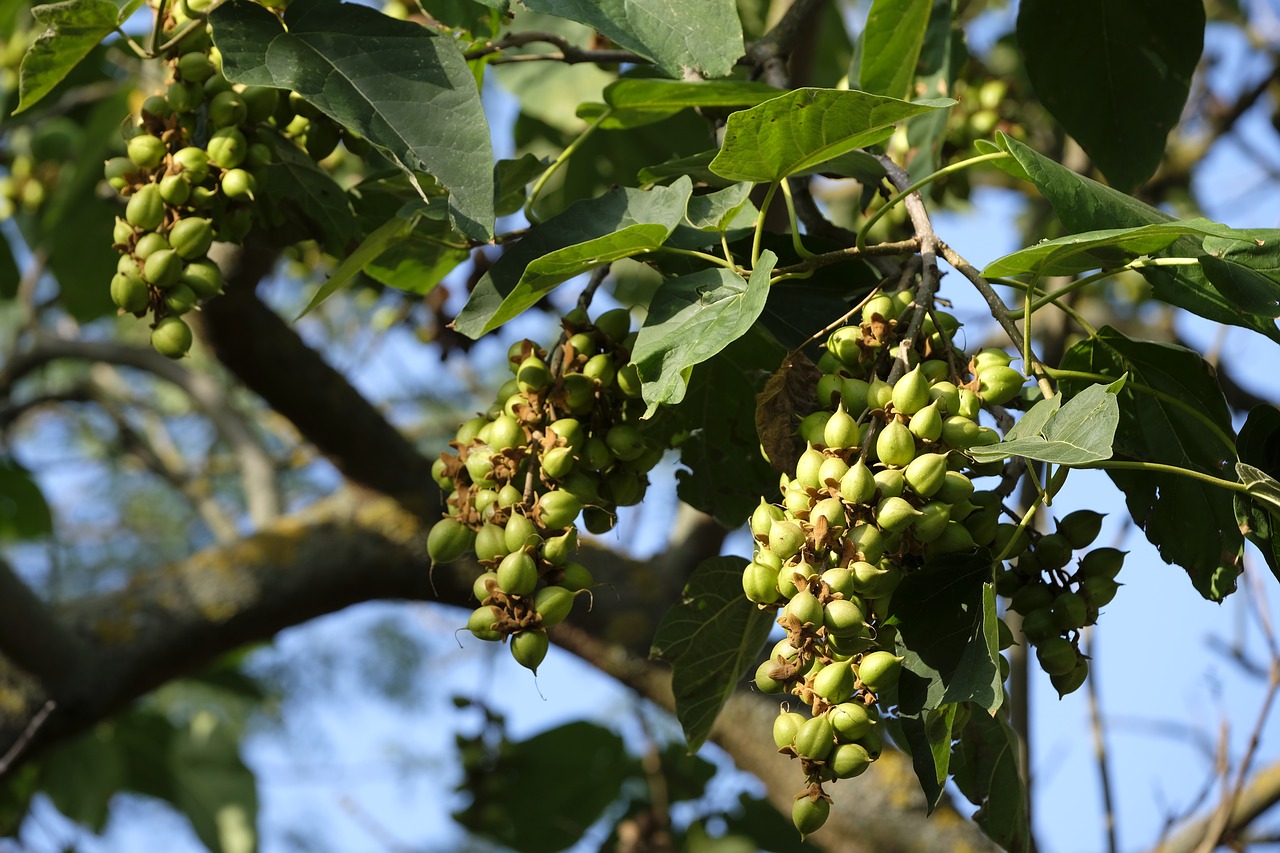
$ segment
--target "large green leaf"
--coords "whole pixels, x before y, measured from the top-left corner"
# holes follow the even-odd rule
[[[257,137],[271,148],[272,162],[256,170],[259,189],[256,213],[269,238],[281,246],[307,239],[314,239],[336,256],[341,257],[350,250],[350,244],[358,235],[358,225],[347,196],[336,182],[292,141],[281,134],[260,129]]]
[[[65,0],[57,3],[32,7],[31,13],[45,29],[32,44],[23,57],[19,71],[19,102],[13,113],[19,113],[31,107],[47,94],[117,26],[119,10],[110,0]]]
[[[1132,379],[1118,395],[1120,415],[1114,446],[1116,458],[1169,464],[1220,477],[1223,463],[1233,460],[1233,450],[1217,434],[1232,435],[1229,411],[1211,367],[1194,351],[1173,345],[1131,339],[1106,326],[1095,337],[1077,343],[1063,357],[1062,368],[1117,377],[1128,373]],[[1186,477],[1148,471],[1111,469],[1107,473],[1125,495],[1130,514],[1166,562],[1184,567],[1201,595],[1217,601],[1235,589],[1242,542],[1229,491]],[[1088,380],[1064,379],[1060,386],[1068,399],[1089,386]],[[1135,385],[1161,392],[1163,397],[1156,396]],[[1185,408],[1169,400],[1185,401]]]
[[[1094,269],[1110,269],[1122,266],[1139,257],[1156,253],[1166,248],[1183,235],[1220,236],[1230,243],[1239,243],[1244,237],[1232,238],[1233,229],[1203,218],[1128,228],[1107,229],[1074,234],[1053,240],[1044,241],[997,259],[986,266],[982,274],[987,277],[1029,275],[1035,277],[1073,275]]]
[[[955,702],[970,701],[992,713],[1004,702],[997,655],[997,622],[990,556],[984,549],[974,553],[947,555],[906,576],[895,591],[891,601],[891,615],[898,619],[897,653],[905,659],[896,691],[896,701],[903,714],[915,715]]]
[[[52,517],[48,506],[38,485],[26,470],[15,460],[6,456],[0,456],[0,542],[14,540],[38,538],[52,533]]]
[[[911,96],[919,58],[930,18],[930,10],[933,0],[873,0],[865,28],[858,47],[858,77],[855,88],[872,93],[903,99]]]
[[[925,34],[917,72],[917,91],[927,97],[945,97],[951,94],[956,76],[964,66],[968,56],[963,29],[953,26],[957,0],[934,0]],[[908,128],[908,143],[915,152],[908,167],[913,179],[921,179],[939,168],[938,154],[946,133],[948,115],[947,111],[936,111],[912,121]]]
[[[652,60],[662,72],[671,77],[680,78],[689,70],[707,77],[724,77],[744,52],[742,33],[735,0],[702,0],[692,3],[681,0],[522,0],[528,8],[576,21],[595,29],[624,48]]]
[[[1002,714],[994,717],[973,713],[960,734],[952,759],[953,778],[957,786],[969,801],[979,807],[973,818],[985,833],[1009,853],[1025,853],[1031,849],[1028,796],[1019,769],[1019,739]]]
[[[1205,253],[1200,259],[1205,275],[1224,296],[1245,312],[1268,317],[1280,317],[1280,231],[1273,229],[1242,229],[1225,238],[1212,237],[1205,240],[1203,246]]]
[[[503,744],[496,765],[473,785],[473,802],[453,816],[468,829],[519,853],[555,853],[573,846],[620,795],[623,784],[635,771],[635,762],[628,755],[620,735],[593,723],[578,721],[541,732],[526,740]]]
[[[927,99],[912,103],[864,92],[806,88],[799,89],[746,110],[733,113],[728,119],[721,151],[711,163],[711,170],[720,176],[739,181],[772,182],[786,176],[811,170],[855,149],[881,141],[890,134],[895,123],[930,111],[949,107],[955,102],[950,99]]]
[[[489,130],[473,76],[456,41],[414,23],[392,19],[367,6],[327,0],[294,0],[284,14],[284,27],[272,12],[246,0],[231,0],[212,12],[215,42],[222,53],[224,74],[233,82],[293,89],[330,117],[369,140],[408,173],[425,170],[451,191],[451,215],[457,229],[478,242],[491,239],[493,223],[493,159]]]
[[[997,445],[970,448],[969,454],[978,462],[993,461],[1015,456],[1056,464],[1081,465],[1111,459],[1115,431],[1119,420],[1119,408],[1116,395],[1124,383],[1122,379],[1109,385],[1093,385],[1080,392],[1063,406],[1058,396],[1039,401]]]
[[[610,84],[603,91],[604,104],[586,102],[578,107],[577,115],[585,120],[593,121],[608,111],[608,116],[602,120],[600,126],[605,129],[624,129],[652,123],[675,114],[684,109],[696,107],[723,108],[741,108],[753,106],[783,94],[782,90],[760,83],[732,80],[720,80],[697,82],[647,78],[625,78]]]
[[[642,378],[642,395],[651,414],[660,404],[676,404],[684,399],[690,369],[710,358],[747,332],[759,317],[769,293],[769,276],[776,262],[773,252],[764,252],[748,279],[720,266],[665,281],[653,297],[643,326],[639,331],[631,356]]]
[[[112,724],[102,724],[82,735],[58,745],[40,763],[39,787],[52,801],[62,815],[100,834],[105,829],[111,797],[127,784],[126,765],[119,745],[114,741]]]
[[[1128,228],[1173,222],[1174,218],[1123,193],[1079,175],[1003,134],[997,134],[999,147],[1013,155],[1014,160],[1001,167],[1017,176],[1032,181],[1051,204],[1062,223],[1072,233],[1114,228]],[[1280,330],[1271,317],[1244,311],[1215,288],[1197,265],[1169,267],[1144,267],[1139,271],[1151,283],[1155,297],[1171,305],[1185,309],[1207,319],[1258,331],[1280,344]],[[1197,257],[1204,253],[1201,240],[1186,235],[1169,245],[1159,256]]]
[[[926,798],[927,810],[931,813],[941,800],[949,773],[953,735],[952,731],[958,704],[947,704],[938,709],[926,710],[914,715],[901,714],[884,720],[894,740],[910,757]]]
[[[1168,132],[1178,123],[1203,46],[1205,15],[1202,0],[1168,0],[1156,4],[1145,0],[1077,0],[1069,5],[1053,0],[1023,0],[1019,7],[1017,34],[1027,73],[1042,103],[1078,142],[1115,187],[1128,191],[1149,178],[1161,161]]]
[[[457,331],[476,339],[530,308],[556,287],[574,276],[619,259],[645,253],[660,247],[684,216],[693,185],[686,177],[667,187],[656,187],[648,191],[620,188],[599,197],[575,203],[558,215],[538,225],[499,258],[476,285],[469,300],[455,320]]]
[[[760,441],[755,424],[755,398],[784,357],[786,350],[757,327],[699,366],[690,379],[685,399],[675,412],[689,435],[680,446],[683,469],[677,473],[680,500],[714,517],[728,529],[739,527],[757,505],[762,495],[777,489],[777,474],[759,452]]]
[[[680,601],[671,608],[657,627],[650,657],[670,662],[673,668],[672,687],[676,704],[676,714],[682,726],[691,751],[696,751],[706,739],[721,708],[747,672],[754,668],[773,622],[772,616],[749,601],[742,593],[742,573],[747,561],[738,557],[713,557],[699,565],[684,588]]]
[[[1280,409],[1264,403],[1251,410],[1239,434],[1237,448],[1241,461],[1274,478],[1280,478]],[[1280,581],[1280,522],[1264,502],[1237,494],[1234,503],[1237,521],[1246,537],[1256,546],[1276,576]]]
[[[207,709],[194,715],[189,724],[175,732],[169,756],[173,786],[170,800],[190,821],[198,837],[214,853],[253,853],[257,848],[256,826],[258,805],[255,777],[239,757],[238,746],[240,731]]]

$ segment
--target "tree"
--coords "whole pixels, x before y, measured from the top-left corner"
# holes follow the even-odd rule
[[[1278,577],[1280,411],[1147,316],[1194,316],[1280,343],[1275,230],[1232,228],[1199,215],[1189,188],[1203,160],[1270,91],[1279,64],[1223,102],[1193,92],[1207,21],[1200,3],[1021,4],[1015,28],[979,55],[965,41],[985,4],[875,0],[850,40],[842,4],[433,0],[375,8],[323,0],[130,3],[72,1],[4,12],[11,110],[3,150],[7,227],[0,286],[12,339],[0,372],[4,445],[0,534],[14,549],[0,569],[0,741],[6,829],[17,831],[38,791],[75,821],[100,830],[113,792],[127,789],[173,803],[212,850],[253,850],[257,794],[236,749],[245,716],[265,695],[242,667],[246,647],[354,602],[408,598],[467,607],[458,624],[535,672],[553,641],[676,715],[691,749],[712,738],[767,784],[770,804],[828,849],[1032,849],[1025,757],[1027,680],[1032,657],[1063,696],[1087,683],[1089,631],[1116,593],[1124,552],[1097,543],[1101,514],[1053,502],[1073,471],[1105,469],[1137,530],[1210,601],[1236,591],[1248,543]],[[672,824],[667,802],[704,789],[708,765],[674,747],[632,760],[616,733],[581,722],[513,743],[490,711],[482,735],[459,743],[471,804],[457,819],[478,835],[519,850],[563,850],[622,797],[613,849],[668,849],[706,840],[705,820]],[[930,214],[964,205],[974,185],[1009,187],[1032,198],[1021,249],[977,269],[935,231]],[[372,331],[444,380],[506,371],[474,399],[423,384],[407,401],[379,400],[346,348]],[[1212,815],[1171,840],[1171,850],[1239,841],[1280,794],[1274,765],[1253,773],[1254,743]],[[652,561],[635,560],[599,539],[645,501],[652,467],[678,452],[680,520]],[[52,424],[97,477],[95,514],[49,513],[69,496],[19,463]],[[940,294],[944,262],[989,308],[994,338],[967,341]],[[779,850],[800,844],[758,803],[726,817],[730,831]],[[1210,18],[1247,33],[1251,18],[1232,4],[1210,4]],[[722,555],[728,533],[749,523],[753,558]],[[972,822],[923,815],[956,812],[945,781],[978,809]],[[494,79],[519,107],[510,127],[496,121]],[[629,778],[666,780],[643,796],[623,796]],[[1273,637],[1266,709],[1280,682]],[[301,313],[320,341],[298,334]]]

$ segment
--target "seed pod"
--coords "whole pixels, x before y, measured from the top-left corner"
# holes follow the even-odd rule
[[[875,473],[874,478],[877,489],[877,494],[881,499],[889,497],[900,497],[903,493],[906,483],[903,473],[903,469],[883,469]]]
[[[839,497],[830,497],[819,500],[810,511],[810,523],[816,523],[818,518],[826,518],[829,528],[845,528],[848,523],[843,502]]]
[[[480,487],[485,488],[496,485],[491,478],[493,467],[491,448],[486,444],[474,447],[464,463],[473,484]]]
[[[125,217],[129,224],[145,231],[153,231],[161,225],[164,220],[165,206],[157,184],[146,184],[141,187],[130,197],[126,207]]]
[[[794,825],[801,835],[802,840],[806,836],[815,832],[823,826],[829,817],[830,805],[828,801],[821,798],[813,799],[807,795],[793,802],[793,810],[792,817]]]
[[[209,103],[209,118],[216,127],[236,126],[246,121],[248,114],[248,109],[247,105],[240,95],[233,91],[223,91],[216,94]]]
[[[995,555],[1006,552],[1007,547],[1006,559],[1014,559],[1025,553],[1030,546],[1030,539],[1025,529],[1021,529],[1015,524],[1008,522],[1000,522],[997,526],[995,538],[991,545],[991,549]]]
[[[512,513],[507,521],[504,533],[504,542],[508,552],[514,552],[537,546],[542,542],[534,523],[527,517],[518,513]]]
[[[578,563],[571,562],[564,565],[563,574],[559,585],[575,592],[591,589],[594,585],[594,578],[586,567]]]
[[[266,121],[277,108],[279,101],[279,90],[271,87],[252,85],[246,87],[240,94],[246,106],[246,111],[245,123],[256,124]]]
[[[554,566],[563,566],[577,549],[578,536],[576,528],[570,527],[566,532],[560,535],[546,539],[541,542],[541,553],[543,560]]]
[[[630,331],[631,318],[629,310],[622,308],[605,311],[593,322],[597,330],[607,339],[615,343],[622,341]]]
[[[847,743],[836,746],[828,762],[828,766],[838,779],[853,778],[862,774],[869,767],[873,760],[864,746],[854,743]]]
[[[1025,615],[1030,613],[1034,609],[1050,607],[1055,597],[1053,589],[1042,582],[1036,581],[1025,585],[1011,598],[1009,608]]]
[[[960,450],[965,450],[975,445],[979,439],[980,433],[980,427],[973,420],[958,415],[947,418],[943,423],[941,437],[942,442],[949,447]]]
[[[960,402],[957,412],[959,416],[975,421],[978,419],[982,400],[980,399],[978,394],[967,388],[961,388],[958,392]]]
[[[180,316],[190,311],[197,303],[197,297],[191,289],[180,283],[176,283],[163,293],[163,303],[168,313],[174,316]]]
[[[1059,630],[1050,607],[1044,606],[1029,611],[1024,616],[1021,628],[1024,635],[1033,643],[1040,643],[1058,634]]]
[[[931,501],[921,508],[920,515],[913,521],[912,530],[917,540],[923,543],[931,543],[942,535],[950,520],[950,506],[938,501]]]
[[[181,114],[189,113],[197,109],[204,102],[204,94],[202,86],[192,82],[175,80],[168,87],[166,91],[166,99],[173,112]]]
[[[1060,594],[1055,598],[1052,607],[1052,612],[1055,626],[1061,631],[1077,630],[1085,626],[1087,622],[1088,608],[1086,601],[1080,594],[1068,591]]]
[[[896,684],[901,670],[901,665],[904,658],[896,656],[887,651],[874,651],[863,656],[858,665],[858,677],[871,692],[877,693],[890,688]]]
[[[972,369],[976,374],[994,367],[1008,367],[1013,359],[1008,353],[1001,349],[995,348],[985,348],[973,356],[971,360]]]
[[[793,521],[785,520],[774,523],[771,528],[769,536],[769,549],[784,561],[796,555],[806,543],[807,538],[803,529]]]
[[[810,444],[797,460],[796,471],[794,481],[808,488],[816,488],[821,485],[820,476],[821,467],[827,458],[822,452]]]
[[[636,427],[629,424],[618,424],[609,429],[605,436],[605,442],[612,454],[621,461],[635,460],[647,450],[643,434]]]
[[[867,504],[875,497],[876,485],[875,477],[860,458],[847,472],[841,479],[839,484],[840,496],[844,501],[853,504]]]
[[[1060,637],[1050,637],[1038,645],[1036,649],[1037,659],[1042,669],[1050,675],[1065,675],[1075,668],[1078,654],[1073,644],[1067,639]]]
[[[223,127],[213,133],[206,147],[208,163],[225,170],[233,170],[242,163],[247,153],[248,144],[243,134],[237,127]]]
[[[930,381],[924,374],[918,364],[914,369],[908,372],[894,384],[891,399],[895,412],[907,415],[913,415],[926,406],[930,401],[929,391],[930,387]]]
[[[864,307],[861,322],[865,324],[873,322],[878,315],[884,321],[895,319],[898,315],[899,304],[886,294],[880,294],[870,299]]]
[[[750,523],[750,528],[754,536],[761,537],[767,537],[770,529],[774,521],[781,520],[785,517],[781,509],[768,503],[762,497],[760,503],[753,512]]]
[[[1007,366],[992,366],[977,373],[979,384],[978,394],[982,401],[989,404],[1000,405],[1012,399],[1019,394],[1026,378],[1015,369]]]
[[[223,173],[220,183],[221,188],[225,197],[232,200],[245,199],[253,200],[256,189],[256,178],[249,172],[241,168],[232,168]]]
[[[521,551],[510,553],[502,559],[497,570],[498,583],[502,591],[509,595],[527,596],[533,594],[538,582],[538,574],[536,564],[530,555]]]
[[[427,545],[428,554],[433,564],[450,562],[457,559],[470,550],[475,542],[475,533],[465,525],[455,519],[443,518],[434,524],[428,534]]]
[[[945,474],[941,485],[933,497],[937,499],[953,505],[959,504],[968,500],[974,494],[974,486],[970,479],[961,472],[948,470]],[[952,518],[958,518],[953,511]]]
[[[150,300],[150,292],[140,276],[134,276],[118,273],[113,276],[110,286],[110,294],[114,303],[122,309],[130,313],[142,313],[148,308]]]
[[[942,411],[938,414],[946,416],[958,415],[960,406],[960,399],[957,387],[949,381],[936,381],[930,388],[930,397],[933,402],[939,404]]]
[[[565,490],[561,489],[542,494],[538,499],[534,518],[539,521],[543,528],[549,530],[556,530],[568,527],[573,524],[583,506],[582,502],[574,495]]]
[[[1100,532],[1104,515],[1087,509],[1081,509],[1070,513],[1058,522],[1056,526],[1056,532],[1065,538],[1073,549],[1082,549],[1091,545]]]
[[[952,520],[947,523],[941,534],[927,545],[925,555],[927,559],[946,554],[972,550],[977,544],[965,526],[959,522]]]
[[[863,523],[854,526],[846,535],[846,541],[854,546],[856,555],[862,560],[872,563],[877,563],[882,558],[884,550],[883,536],[880,530],[874,525]]]
[[[822,616],[822,623],[832,635],[843,637],[851,637],[861,635],[865,628],[865,612],[858,601],[847,599],[835,599],[827,603],[823,609]],[[833,703],[843,701],[843,699],[827,699]]]
[[[941,438],[943,429],[943,418],[936,402],[928,404],[912,415],[908,427],[912,434],[923,441],[934,442]]]
[[[1077,575],[1081,578],[1100,577],[1113,581],[1122,567],[1124,558],[1127,553],[1114,548],[1105,547],[1091,550],[1080,559],[1079,568]]]
[[[608,353],[601,353],[590,357],[582,369],[582,373],[598,382],[600,387],[607,388],[613,385],[617,374],[617,370],[613,356]]]
[[[184,260],[191,260],[204,256],[211,246],[213,237],[212,222],[207,219],[189,217],[176,221],[169,232],[168,239],[174,251]]]
[[[566,476],[573,470],[575,463],[572,449],[567,447],[556,447],[545,451],[540,458],[540,464],[543,472],[552,479],[560,479]]]
[[[163,200],[168,204],[175,207],[179,207],[187,203],[191,194],[191,185],[181,174],[169,174],[159,182],[160,193]]]
[[[472,591],[473,595],[477,600],[482,602],[489,597],[489,582],[496,584],[496,573],[490,571],[486,571],[477,577],[472,586]]]
[[[1071,559],[1072,553],[1072,547],[1066,538],[1059,534],[1046,534],[1039,539],[1035,546],[1034,552],[1042,567],[1046,570],[1053,571],[1065,567]]]
[[[1112,601],[1120,585],[1115,581],[1104,576],[1086,576],[1081,583],[1081,593],[1086,599],[1091,607],[1099,609]]]
[[[902,570],[899,565],[887,559],[883,559],[875,564],[864,561],[855,561],[851,566],[856,591],[858,595],[871,599],[879,599],[889,595],[895,590],[902,578]]]
[[[166,153],[166,147],[160,138],[144,133],[130,139],[127,144],[127,153],[130,160],[136,166],[141,169],[155,169],[160,165]]]
[[[833,331],[826,342],[827,351],[832,354],[844,367],[854,368],[858,365],[861,358],[861,343],[862,335],[859,328],[851,326],[844,326]]]
[[[766,565],[752,562],[744,569],[742,582],[745,595],[751,601],[756,604],[769,605],[774,603],[781,597],[777,587],[777,571]]]
[[[1061,697],[1073,692],[1079,688],[1086,679],[1089,671],[1088,661],[1082,656],[1077,658],[1076,664],[1071,671],[1061,675],[1050,675],[1050,681]]]
[[[821,761],[829,755],[835,746],[834,729],[826,714],[811,718],[802,724],[797,732],[794,747],[798,755],[813,761]]]
[[[855,679],[851,663],[847,661],[836,661],[824,667],[815,677],[813,683],[813,690],[826,701],[832,704],[836,704],[846,701],[853,694]]]
[[[876,439],[876,451],[878,459],[887,466],[902,467],[910,463],[915,456],[915,439],[906,426],[897,420],[890,420],[879,432]]]
[[[932,496],[940,490],[948,472],[946,454],[926,453],[916,457],[907,465],[903,473],[906,483],[917,495],[927,498]]]
[[[754,682],[756,686],[762,693],[771,694],[777,694],[783,692],[785,685],[784,683],[772,678],[769,673],[773,671],[774,665],[774,661],[765,661],[758,666],[754,676]]]
[[[181,259],[173,249],[165,249],[149,254],[143,265],[143,275],[149,283],[158,288],[164,289],[178,283],[184,267]]]
[[[877,507],[875,515],[877,525],[883,530],[891,532],[899,532],[906,529],[921,513],[900,497],[889,497],[880,501]]]
[[[874,707],[869,708],[859,703],[842,703],[837,705],[828,712],[828,716],[831,721],[836,738],[844,742],[854,742],[866,736],[872,729],[876,722]]]
[[[191,347],[193,340],[192,332],[189,326],[178,317],[167,317],[160,320],[156,325],[151,334],[151,342],[156,351],[169,358],[176,359],[183,357]]]
[[[468,620],[467,628],[473,635],[482,640],[489,641],[499,641],[503,635],[498,631],[494,627],[502,617],[502,612],[498,607],[490,605],[483,605],[474,610]]]
[[[478,561],[487,562],[499,561],[510,553],[512,549],[507,547],[505,529],[490,522],[486,522],[476,534],[474,548]]]
[[[784,609],[784,615],[792,616],[801,624],[809,624],[821,627],[824,623],[824,609],[815,596],[806,589],[802,589],[790,600]]]
[[[538,667],[544,660],[549,648],[549,640],[545,632],[541,630],[525,630],[513,635],[510,641],[510,648],[513,657],[520,665],[530,670],[536,675]]]
[[[791,746],[800,727],[804,723],[806,718],[797,712],[782,712],[775,718],[772,731],[775,744],[779,749]]]
[[[797,430],[797,434],[803,440],[810,444],[823,444],[825,440],[824,432],[826,424],[831,418],[833,413],[826,411],[816,411],[805,417],[800,423]]]
[[[573,592],[561,586],[548,586],[537,592],[534,603],[535,609],[540,616],[542,627],[547,628],[553,627],[563,621],[572,609],[575,596]]]
[[[859,431],[856,420],[844,410],[843,405],[839,405],[837,410],[825,424],[823,432],[823,444],[836,450],[858,447]]]
[[[124,189],[129,183],[127,176],[136,171],[136,165],[127,157],[113,157],[104,162],[104,177],[109,185],[118,191]]]
[[[868,392],[868,407],[875,409],[883,409],[888,406],[892,398],[892,386],[877,377],[873,377],[869,385]]]
[[[856,418],[862,414],[868,407],[870,387],[869,383],[856,377],[841,377],[840,386],[840,394],[841,402],[848,413]]]

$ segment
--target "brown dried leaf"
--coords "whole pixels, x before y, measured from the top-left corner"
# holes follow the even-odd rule
[[[781,473],[793,473],[797,462],[804,449],[804,444],[795,433],[795,421],[816,410],[816,388],[822,372],[801,352],[795,352],[788,355],[778,370],[770,377],[764,389],[756,398],[756,425],[763,449],[773,468]]]

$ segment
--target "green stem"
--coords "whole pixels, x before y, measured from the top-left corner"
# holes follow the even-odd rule
[[[769,207],[779,187],[779,182],[774,182],[768,189],[759,209],[755,232],[753,238],[751,259],[753,268],[758,264],[765,221]]]
[[[912,193],[942,177],[980,163],[1009,158],[1012,156],[1005,152],[993,152],[964,160],[942,168],[913,183],[890,198],[861,228],[856,239],[856,246],[860,249],[865,249],[867,236],[870,230],[887,212]]]
[[[1132,389],[1152,396],[1183,411],[1190,416],[1198,420],[1208,428],[1230,452],[1233,458],[1237,455],[1235,443],[1225,431],[1202,411],[1180,399],[1154,388],[1145,385],[1130,378],[1125,384]],[[1046,370],[1054,380],[1067,379],[1077,379],[1109,383],[1116,381],[1116,377],[1081,371],[1046,368]]]
[[[1011,536],[1002,551],[995,557],[994,561],[997,565],[1007,559],[1012,548],[1018,540],[1018,534],[1027,528],[1028,525],[1034,516],[1045,493],[1040,492],[1028,508]]]
[[[784,177],[780,183],[788,214],[790,232],[794,250],[803,259],[809,259],[815,257],[814,253],[808,250],[803,244],[800,234],[796,211],[788,179]]]
[[[531,224],[536,224],[540,221],[534,213],[533,206],[538,196],[550,178],[569,158],[600,126],[612,113],[612,108],[606,108],[604,112],[593,121],[568,145],[538,179],[531,190],[523,208],[523,213]]]
[[[1090,337],[1096,337],[1098,334],[1097,329],[1090,324],[1080,313],[1063,301],[1054,298],[1052,304],[1067,315]]]
[[[666,246],[661,246],[651,251],[660,253],[673,254],[695,257],[726,268],[734,271],[738,271],[736,265],[731,262],[714,255],[694,250],[689,250]]]
[[[1157,259],[1136,260],[1127,265],[1097,272],[1071,282],[1059,289],[1042,296],[1029,307],[1032,312],[1045,305],[1089,284],[1111,277],[1126,271],[1137,270],[1148,267],[1194,265],[1199,264],[1199,260],[1192,258],[1155,258]],[[1015,314],[1010,314],[1013,319],[1022,319],[1023,310]],[[999,283],[1023,286],[1011,280],[1003,280]]]
[[[1160,463],[1136,461],[1106,461],[1084,465],[1074,466],[1083,469],[1101,469],[1142,470],[1172,474],[1189,478],[1242,494],[1248,494],[1248,487],[1244,484],[1236,481],[1228,480],[1177,466]]]

